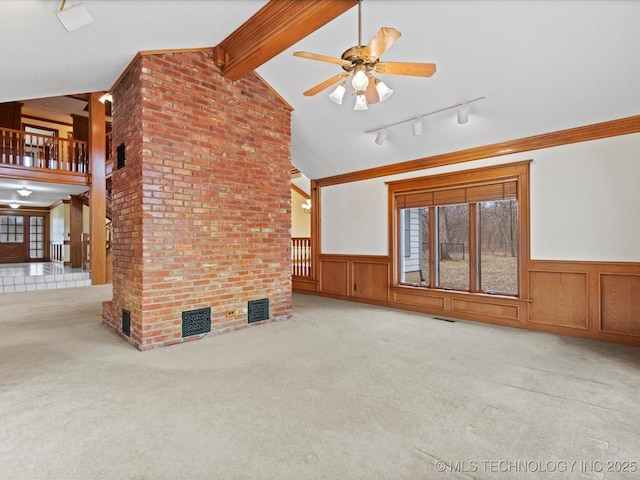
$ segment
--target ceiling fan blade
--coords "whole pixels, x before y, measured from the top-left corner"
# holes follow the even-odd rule
[[[431,63],[420,63],[398,62],[380,62],[375,64],[375,70],[377,73],[401,75],[431,77],[436,71],[436,65]]]
[[[350,73],[346,72],[342,72],[315,86],[308,90],[303,93],[306,96],[312,96],[316,94],[350,75]]]
[[[383,27],[378,31],[374,37],[361,53],[360,56],[364,61],[366,63],[374,63],[402,34],[396,29],[387,27]]]
[[[331,63],[347,67],[352,67],[352,62],[338,58],[321,55],[307,52],[300,51],[298,52],[294,52],[294,56],[320,61]]]
[[[365,91],[365,99],[369,105],[377,103],[380,100],[378,92],[376,88],[376,82],[375,78],[371,75],[367,74],[369,81],[368,85]]]

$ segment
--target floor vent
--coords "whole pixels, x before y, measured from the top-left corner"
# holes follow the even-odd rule
[[[130,311],[123,309],[122,310],[122,331],[126,336],[130,337],[131,315]]]
[[[269,319],[269,298],[264,299],[256,300],[248,302],[248,323],[252,323],[262,321]]]
[[[443,321],[453,323],[457,322],[456,321],[452,319],[439,317],[433,317],[434,319]]]
[[[182,337],[186,337],[206,333],[211,331],[211,307],[182,312]]]

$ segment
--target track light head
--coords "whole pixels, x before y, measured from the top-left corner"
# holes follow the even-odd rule
[[[457,112],[457,120],[458,124],[465,124],[468,122],[469,118],[469,107],[466,103],[459,106]]]
[[[422,135],[423,131],[423,127],[422,118],[417,118],[413,121],[412,126],[413,134],[414,136],[418,136]]]
[[[380,130],[379,131],[374,142],[378,145],[382,145],[385,141],[388,136],[388,131],[384,128]]]

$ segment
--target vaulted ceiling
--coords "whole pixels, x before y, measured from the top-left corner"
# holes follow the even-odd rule
[[[386,61],[433,62],[438,70],[431,78],[378,75],[395,92],[387,101],[373,105],[367,111],[354,111],[350,91],[340,107],[328,99],[331,88],[312,97],[303,97],[302,92],[342,71],[338,65],[294,57],[292,52],[300,50],[336,57],[358,42],[357,8],[352,8],[256,69],[258,73],[292,106],[292,163],[309,178],[318,178],[640,114],[640,28],[640,2],[629,0],[516,0],[507,2],[500,0],[363,0],[362,39],[367,44],[380,27],[394,27],[403,34],[381,57]],[[0,101],[25,100],[92,91],[108,90],[138,51],[216,46],[267,3],[263,0],[140,0],[134,1],[84,0],[95,22],[69,34],[54,15],[61,3],[57,0],[5,0],[1,2]],[[471,105],[470,122],[458,126],[454,108],[425,117],[422,136],[413,136],[410,122],[390,128],[385,144],[374,143],[376,134],[364,132],[489,94],[494,94]]]

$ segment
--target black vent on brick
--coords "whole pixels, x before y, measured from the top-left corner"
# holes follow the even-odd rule
[[[125,165],[125,144],[123,143],[117,146],[117,159],[116,168],[119,169],[123,168]]]
[[[185,337],[210,332],[211,330],[211,307],[198,309],[182,312],[182,337]]]
[[[122,308],[122,331],[125,335],[130,336],[131,312]]]
[[[269,299],[269,298],[251,301],[248,302],[248,323],[252,323],[269,319]]]

